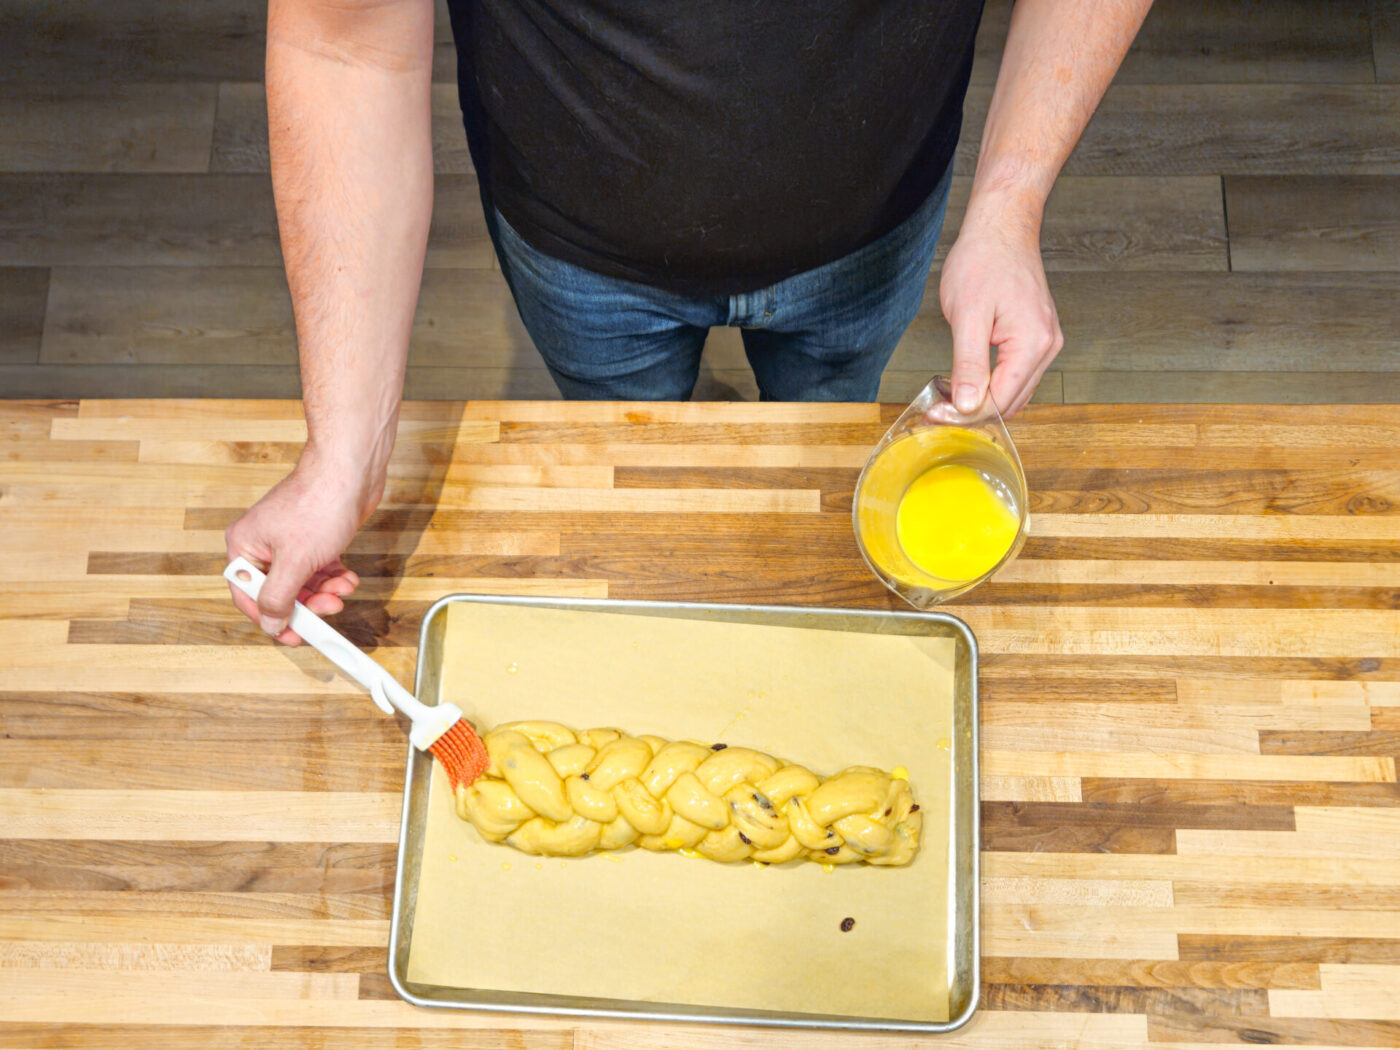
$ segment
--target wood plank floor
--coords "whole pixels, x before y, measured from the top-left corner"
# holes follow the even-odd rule
[[[1066,331],[1067,348],[1039,392],[1040,401],[1400,402],[1400,370],[1393,337],[1400,324],[1400,0],[1160,0],[1055,191],[1047,216],[1043,248]],[[0,397],[297,396],[295,347],[269,182],[262,69],[264,4],[252,0],[214,0],[194,6],[170,0],[0,0],[0,307]],[[456,104],[450,31],[440,3],[433,101],[438,193],[407,386],[410,398],[533,398],[558,396],[517,317],[491,253]],[[1011,0],[990,0],[981,35],[941,259],[962,216],[982,120],[1004,40]],[[949,359],[949,339],[937,305],[935,269],[922,312],[895,355],[880,397],[903,401]],[[757,394],[734,330],[712,332],[697,399],[751,399]]]

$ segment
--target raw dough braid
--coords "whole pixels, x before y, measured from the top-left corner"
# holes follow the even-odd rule
[[[904,777],[857,765],[824,780],[804,768],[747,748],[669,741],[653,736],[632,737],[610,727],[577,731],[554,722],[516,722],[500,725],[483,737],[491,764],[473,784],[456,788],[456,811],[489,841],[506,843],[527,853],[572,856],[636,845],[653,851],[681,850],[726,863],[745,859],[774,864],[800,858],[830,864],[907,865],[917,852],[922,816]]]

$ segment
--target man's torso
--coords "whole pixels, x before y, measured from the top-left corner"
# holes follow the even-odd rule
[[[954,152],[981,0],[816,0],[807,4],[762,0],[683,4],[634,0],[449,0],[459,55],[459,76],[471,145],[488,197],[525,239],[543,251],[597,271],[691,294],[720,294],[751,290],[833,260],[874,240],[912,214],[941,177]]]

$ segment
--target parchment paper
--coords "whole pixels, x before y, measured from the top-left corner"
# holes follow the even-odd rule
[[[849,765],[905,766],[925,818],[920,853],[905,869],[847,865],[828,871],[810,861],[760,868],[635,849],[574,859],[540,858],[486,842],[454,813],[446,779],[434,769],[408,971],[408,980],[448,986],[914,1020],[948,1019],[949,809],[954,640],[457,602],[447,612],[442,698],[457,703],[482,729],[516,719],[551,719],[578,728],[613,725],[632,733],[756,747],[827,776]],[[850,933],[839,928],[847,916],[856,920]]]

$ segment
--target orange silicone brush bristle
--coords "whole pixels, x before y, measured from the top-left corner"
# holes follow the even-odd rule
[[[490,761],[481,739],[467,722],[460,719],[428,748],[441,764],[454,791],[460,786],[469,786],[485,771]]]

